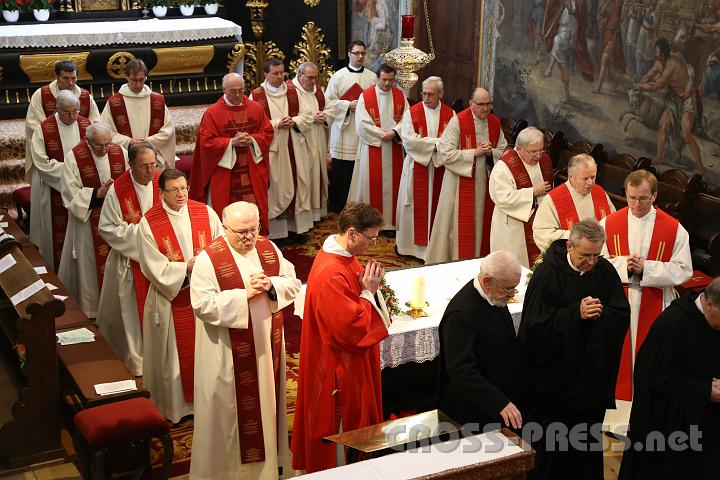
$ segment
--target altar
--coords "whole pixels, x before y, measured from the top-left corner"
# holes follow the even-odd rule
[[[57,61],[72,60],[78,67],[78,84],[89,90],[101,109],[107,99],[125,82],[124,65],[134,58],[143,58],[149,69],[149,84],[153,90],[164,95],[168,105],[212,103],[221,95],[221,79],[227,72],[242,71],[245,50],[241,36],[242,30],[239,25],[220,17],[207,16],[191,18],[143,19],[127,21],[59,22],[0,26],[0,119],[24,117],[31,95],[35,89],[55,79],[53,67]]]

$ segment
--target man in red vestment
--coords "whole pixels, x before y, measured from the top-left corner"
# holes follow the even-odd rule
[[[297,403],[292,437],[293,469],[311,472],[336,467],[336,446],[322,441],[323,437],[343,431],[350,431],[382,422],[382,400],[379,351],[379,342],[388,335],[389,316],[382,296],[378,290],[384,269],[376,260],[369,260],[364,269],[355,256],[364,253],[375,240],[383,223],[383,217],[377,210],[364,203],[349,202],[340,214],[338,222],[338,234],[329,236],[315,260],[308,279],[302,331]]]
[[[244,93],[244,82],[242,76],[236,73],[228,73],[223,79],[223,97],[207,109],[200,123],[190,180],[190,199],[206,202],[219,214],[227,205],[236,201],[245,201],[256,204],[260,210],[261,232],[266,236],[268,229],[269,147],[273,138],[273,127],[261,105],[247,98]]]

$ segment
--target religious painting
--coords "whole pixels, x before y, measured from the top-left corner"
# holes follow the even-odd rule
[[[571,141],[584,139],[592,143],[602,143],[609,154],[623,153],[652,159],[659,171],[674,167],[690,174],[704,172],[704,178],[712,187],[720,184],[720,49],[720,0],[487,0],[487,3],[503,3],[496,17],[487,18],[488,23],[494,21],[497,34],[493,66],[495,111],[501,116],[527,120],[530,124],[564,132]]]
[[[386,53],[399,45],[399,0],[353,0],[351,18],[351,40],[362,40],[366,45],[367,56],[364,64],[375,71],[383,61],[380,55]]]

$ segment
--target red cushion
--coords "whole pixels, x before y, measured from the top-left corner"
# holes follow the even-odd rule
[[[189,179],[192,167],[193,161],[193,155],[181,155],[177,157],[179,159],[175,164],[175,168],[183,172]]]
[[[74,424],[92,449],[97,450],[138,440],[161,436],[168,433],[170,425],[157,410],[149,399],[141,397],[107,404],[84,410],[78,413],[74,418]]]
[[[24,208],[29,207],[31,199],[31,186],[23,187],[17,189],[12,192],[12,197],[15,203],[23,207]]]

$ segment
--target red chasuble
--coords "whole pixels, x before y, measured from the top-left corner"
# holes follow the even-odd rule
[[[181,379],[185,401],[193,402],[194,374],[194,352],[195,320],[190,298],[190,287],[185,285],[171,302],[171,307],[179,361]],[[145,215],[152,232],[159,251],[171,262],[186,262],[170,219],[162,204],[158,203],[148,210]],[[211,240],[211,229],[206,204],[189,200],[187,206],[192,230],[193,250],[193,255],[197,256]]]
[[[206,110],[201,122],[194,155],[190,181],[190,199],[205,202],[210,187],[212,207],[219,215],[228,204],[241,200],[255,203],[260,210],[261,228],[262,232],[268,232],[269,147],[274,135],[272,125],[260,104],[245,97],[241,106],[229,106],[223,96]],[[249,133],[255,140],[260,148],[263,157],[261,162],[256,164],[249,147],[235,147],[236,162],[232,170],[218,167],[230,141],[239,131]]]
[[[434,168],[433,185],[432,211],[430,215],[430,224],[428,226],[429,166],[424,166],[416,162],[413,166],[414,229],[414,244],[419,245],[427,245],[429,235],[435,215],[445,169],[443,166]],[[423,102],[419,102],[409,109],[415,132],[422,137],[426,137],[428,130]],[[441,103],[437,137],[441,136],[448,123],[452,118],[454,113],[451,107]]]
[[[108,99],[108,103],[111,115],[118,133],[134,139],[123,94],[117,93]],[[155,92],[151,92],[150,97],[150,124],[147,136],[155,135],[162,127],[164,123],[165,113],[165,107],[164,96]]]
[[[370,205],[382,213],[383,209],[383,168],[382,147],[368,146],[369,162],[369,187]],[[392,142],[392,224],[396,225],[396,207],[400,180],[402,172],[403,156],[403,149],[401,144]],[[372,86],[363,92],[365,108],[377,127],[381,128],[380,110],[379,109],[376,88]],[[393,106],[393,118],[396,124],[400,122],[404,113],[405,105],[405,97],[403,91],[392,86]]]
[[[48,117],[52,116],[56,110],[56,99],[49,87],[49,85],[41,86],[41,98],[42,106],[45,116]],[[80,110],[79,114],[84,117],[89,117],[90,105],[90,95],[88,91],[80,87],[80,91],[81,91],[79,100],[80,104]]]
[[[517,189],[529,188],[533,187],[531,178],[524,163],[517,153],[515,149],[507,149],[502,156],[501,159],[507,166],[513,176]],[[530,217],[523,225],[526,247],[530,265],[534,264],[536,259],[539,255],[540,251],[534,241],[532,227],[536,212],[535,208]],[[547,154],[543,154],[539,162],[543,180],[552,185],[554,176],[552,162],[550,158]]]
[[[667,262],[671,260],[679,222],[674,218],[656,207],[656,216],[648,252],[647,259],[654,261]],[[635,349],[635,355],[639,350],[657,316],[662,312],[663,298],[662,288],[648,287],[642,287],[642,295],[640,305]],[[605,228],[607,235],[607,247],[611,257],[624,256],[629,256],[628,223],[629,208],[626,207],[607,216],[605,223]],[[632,383],[633,373],[631,347],[631,333],[629,329],[624,342],[616,388],[616,398],[623,400],[632,400]]]
[[[241,464],[265,461],[264,438],[262,424],[256,352],[253,333],[253,317],[249,314],[248,329],[228,329],[230,336],[236,392],[236,406],[241,460]],[[214,268],[219,286],[221,291],[245,288],[244,282],[226,240],[221,236],[212,242],[206,250]],[[285,379],[280,377],[280,355],[282,344],[283,315],[281,310],[272,314],[272,354],[275,390],[285,387]],[[275,249],[270,241],[263,237],[259,237],[256,246],[257,251],[263,270],[268,277],[279,276],[280,263]],[[276,413],[279,397],[276,393]]]
[[[475,225],[475,179],[477,159],[476,158],[471,177],[459,177],[458,200],[457,236],[458,248],[458,259],[467,259],[475,257],[476,230]],[[477,148],[477,144],[474,120],[474,115],[469,107],[457,114],[460,131],[460,143],[459,148],[465,150]],[[492,214],[494,205],[489,195],[489,190],[486,180],[485,204],[483,219],[483,229],[480,248],[480,255],[483,256],[489,253],[489,243]],[[490,113],[487,118],[489,141],[493,148],[496,148],[500,138],[501,126],[500,118]],[[486,179],[488,175],[485,170]]]
[[[126,171],[115,180],[113,185],[119,202],[124,221],[129,224],[138,224],[143,215],[138,197],[131,177],[130,170]],[[137,303],[141,332],[143,323],[144,307],[147,296],[149,284],[147,279],[142,272],[139,263],[131,259],[130,263],[133,274],[133,280]],[[160,173],[156,173],[152,181],[153,191],[153,206],[160,202],[158,181]]]
[[[567,184],[565,183],[553,189],[548,193],[553,201],[559,217],[561,228],[565,230],[571,230],[574,224],[580,220],[573,200]],[[612,212],[607,200],[607,196],[603,188],[596,183],[591,192],[594,208],[595,219],[599,221]]]
[[[344,432],[379,423],[383,420],[379,348],[379,342],[389,334],[380,315],[369,301],[360,297],[361,289],[357,274],[363,270],[356,257],[346,257],[320,251],[315,258],[308,280],[301,341],[301,363],[298,382],[298,392],[291,447],[293,454],[293,468],[311,472],[335,467],[335,445],[324,442],[322,438],[337,432],[341,419]]]
[[[97,189],[102,185],[94,158],[87,141],[83,141],[76,146],[72,150],[76,160],[80,175],[83,187]],[[98,278],[98,288],[102,288],[106,260],[110,250],[110,247],[100,235],[98,230],[98,226],[101,210],[101,205],[92,209],[89,219],[90,223],[95,253],[96,266]],[[116,144],[111,144],[108,150],[108,156],[111,178],[115,179],[125,172],[125,158],[121,147]]]
[[[61,256],[68,222],[68,212],[64,206],[60,192],[50,188],[51,211],[54,266],[54,271],[58,271]],[[40,124],[43,135],[46,155],[51,159],[64,163],[64,147],[62,144],[56,116],[52,114]],[[85,131],[91,122],[83,116],[78,115],[77,121],[81,142],[85,137]]]

